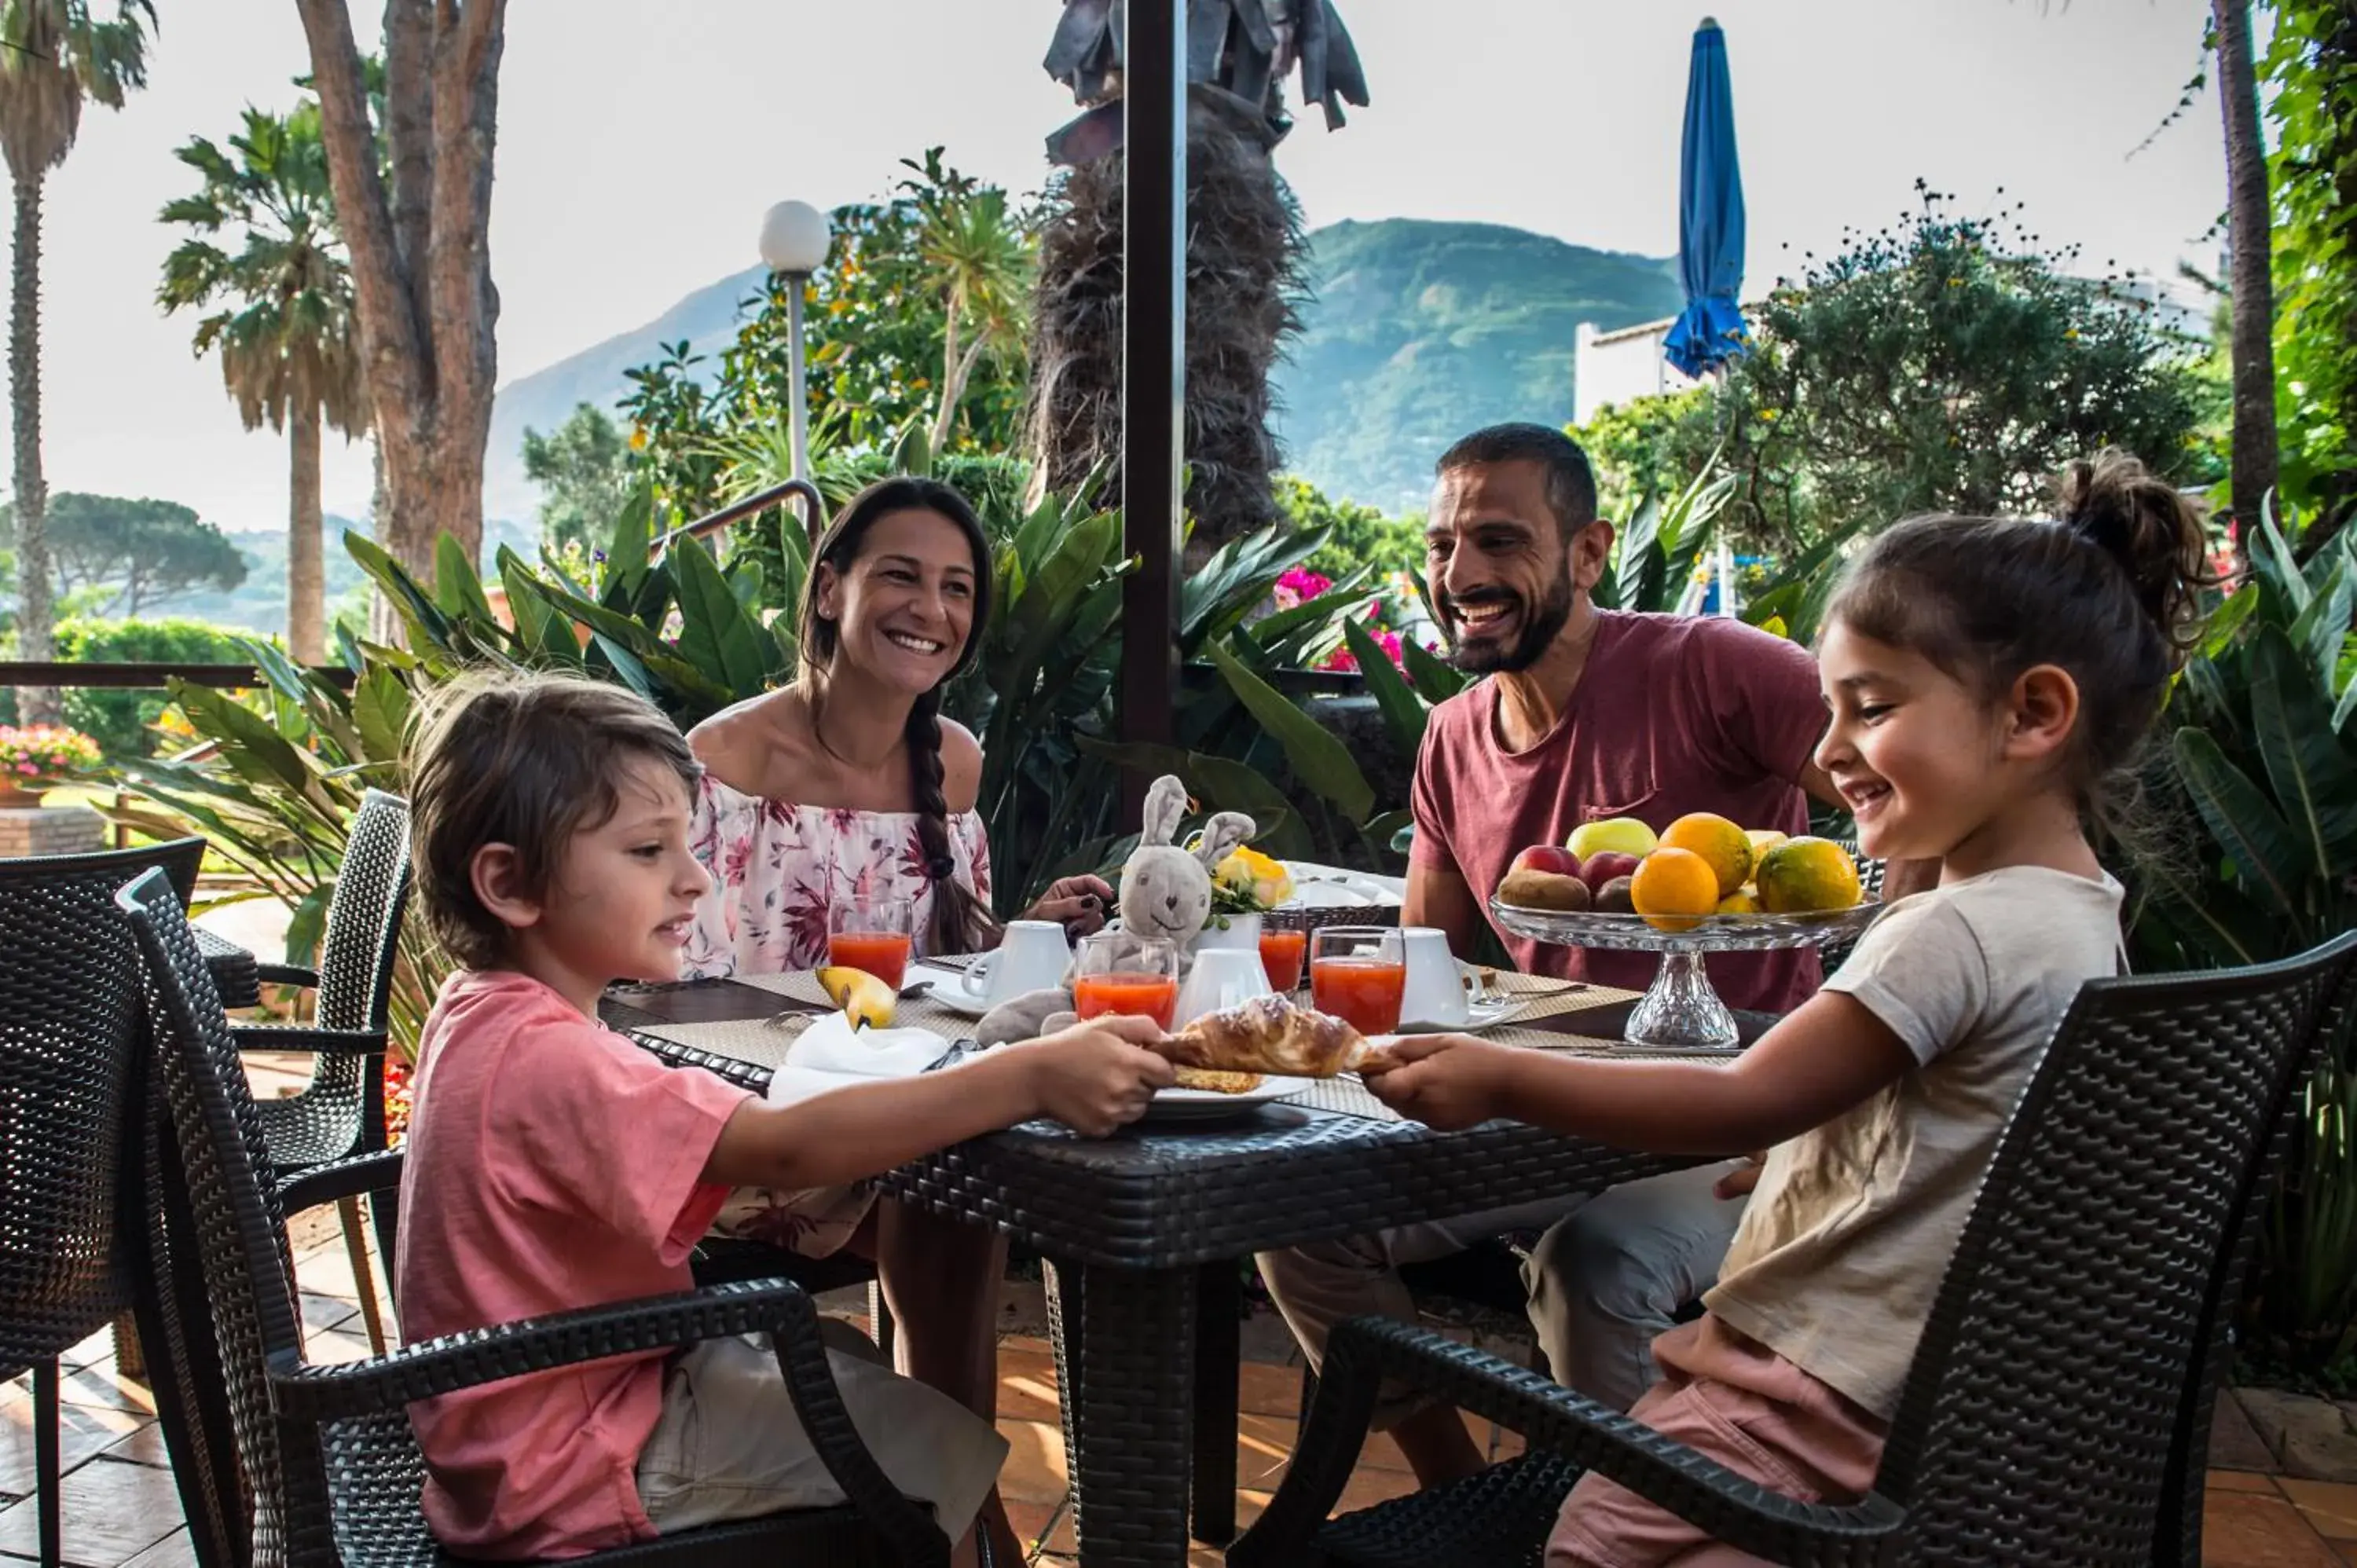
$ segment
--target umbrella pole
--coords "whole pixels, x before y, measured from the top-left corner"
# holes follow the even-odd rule
[[[1184,373],[1185,9],[1174,0],[1129,0],[1125,69],[1125,272],[1122,466],[1125,549],[1140,563],[1124,585],[1119,734],[1126,743],[1168,746],[1176,740],[1173,704],[1177,687]],[[1153,770],[1131,768],[1123,777],[1124,821],[1137,822]]]

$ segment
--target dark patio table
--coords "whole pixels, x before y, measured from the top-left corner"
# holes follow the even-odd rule
[[[257,1006],[260,1002],[260,983],[256,955],[236,943],[197,927],[192,930],[224,1007],[231,1010]]]
[[[1233,1536],[1239,1259],[1263,1251],[1603,1188],[1698,1162],[1628,1152],[1516,1123],[1492,1122],[1461,1133],[1277,1103],[1232,1122],[1197,1128],[1137,1125],[1096,1141],[1042,1122],[962,1143],[881,1177],[882,1189],[945,1214],[984,1220],[1036,1249],[1048,1263],[1048,1293],[1081,1562],[1089,1568],[1186,1563],[1190,1480],[1194,1481],[1194,1538],[1222,1545]],[[661,1022],[720,1021],[726,990],[748,992],[747,1017],[776,1014],[777,995],[717,981],[677,988],[653,1013],[615,995],[601,1009],[607,1021],[668,1059],[763,1088],[770,1069],[640,1032]],[[1617,1035],[1627,1002],[1545,1019],[1551,1033]],[[1748,1040],[1772,1020],[1742,1016]]]

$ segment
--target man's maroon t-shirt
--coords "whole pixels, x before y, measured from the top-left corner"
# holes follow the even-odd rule
[[[1660,832],[1686,812],[1713,811],[1747,828],[1806,832],[1807,800],[1798,782],[1827,723],[1814,660],[1805,649],[1730,619],[1600,611],[1585,670],[1555,726],[1530,750],[1510,755],[1497,736],[1497,682],[1487,678],[1434,709],[1419,755],[1413,791],[1413,864],[1458,873],[1483,908],[1522,848],[1562,843],[1582,822],[1630,815]],[[1720,996],[1732,1007],[1783,1012],[1815,991],[1821,972],[1813,951],[1714,955],[1706,962]],[[1500,933],[1520,969],[1638,990],[1650,984],[1660,961],[1652,955],[1549,946]]]

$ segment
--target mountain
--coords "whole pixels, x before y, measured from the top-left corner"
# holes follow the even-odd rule
[[[537,517],[540,488],[526,478],[521,455],[525,429],[552,432],[584,401],[612,412],[617,400],[630,389],[624,371],[661,358],[662,345],[687,339],[693,350],[714,361],[736,338],[741,303],[759,291],[764,270],[758,265],[690,293],[651,322],[608,338],[565,360],[509,383],[497,391],[486,456],[485,516],[529,523]]]
[[[1606,330],[1674,315],[1683,303],[1673,260],[1593,250],[1508,226],[1391,219],[1334,224],[1311,233],[1313,300],[1275,384],[1284,407],[1279,427],[1291,467],[1328,492],[1391,510],[1421,510],[1429,499],[1434,462],[1455,438],[1490,423],[1523,419],[1559,425],[1572,418],[1575,332],[1582,320]]]
[[[1674,314],[1682,303],[1672,260],[1588,249],[1508,226],[1405,220],[1331,224],[1310,234],[1312,296],[1303,312],[1305,329],[1278,374],[1279,431],[1292,467],[1330,493],[1394,510],[1422,508],[1429,493],[1432,464],[1453,438],[1485,424],[1515,418],[1562,424],[1571,418],[1575,328],[1583,320],[1607,330]],[[653,321],[509,383],[498,392],[487,453],[486,516],[528,522],[537,514],[538,489],[522,473],[523,430],[553,430],[583,401],[608,408],[629,388],[623,371],[659,358],[662,344],[684,338],[712,360],[734,338],[740,303],[759,290],[761,271],[755,267],[692,293]]]

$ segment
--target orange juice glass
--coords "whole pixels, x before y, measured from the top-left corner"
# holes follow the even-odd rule
[[[912,948],[911,905],[906,897],[855,897],[835,899],[830,907],[828,941],[829,964],[863,970],[897,990],[902,984]]]
[[[1398,1027],[1405,979],[1405,953],[1398,929],[1369,927],[1332,927],[1315,932],[1311,945],[1310,975],[1314,1007],[1342,1020],[1368,1036],[1394,1033]]]
[[[1299,929],[1275,929],[1265,926],[1259,939],[1259,951],[1271,988],[1280,995],[1292,993],[1301,983],[1308,943],[1308,931]]]
[[[1082,939],[1075,950],[1074,1004],[1076,1013],[1083,1020],[1110,1014],[1148,1016],[1166,1031],[1173,1026],[1178,984],[1177,948],[1168,941],[1127,939],[1114,932],[1100,932]]]

